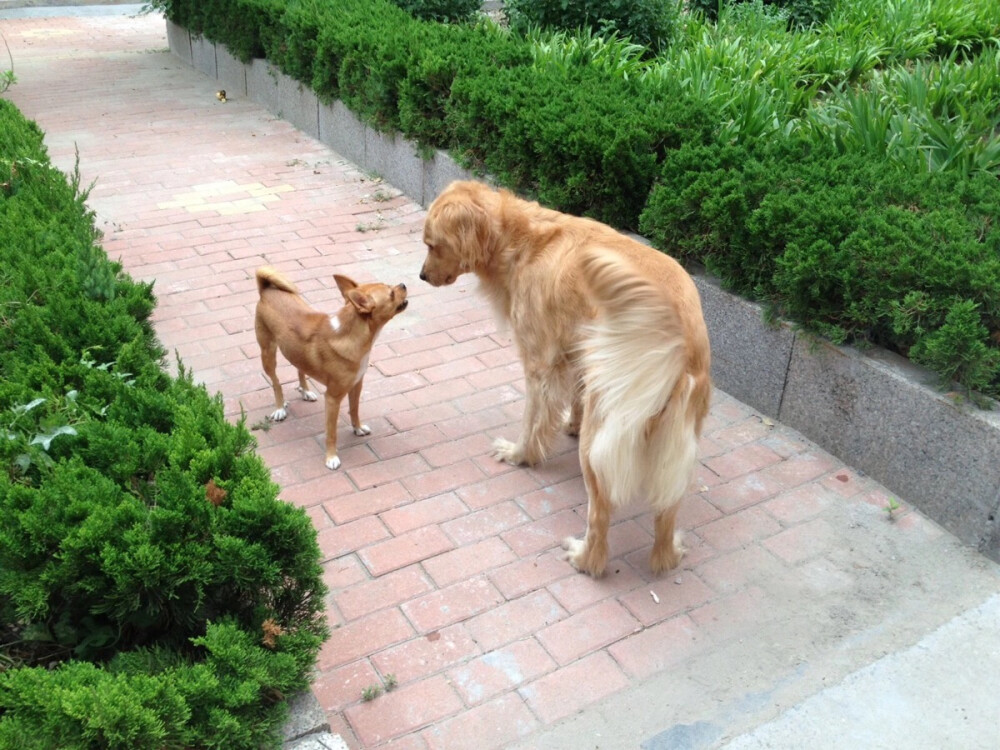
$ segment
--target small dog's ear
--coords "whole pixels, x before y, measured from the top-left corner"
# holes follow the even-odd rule
[[[356,308],[359,313],[365,315],[372,313],[374,306],[373,300],[367,295],[355,289],[351,289],[345,295],[345,299]]]
[[[349,278],[338,274],[334,274],[335,281],[345,300],[348,301],[349,292],[358,286],[356,282]]]

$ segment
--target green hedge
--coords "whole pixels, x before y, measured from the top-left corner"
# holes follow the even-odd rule
[[[727,285],[771,304],[775,312],[838,341],[880,344],[900,352],[969,389],[1000,396],[1000,286],[995,269],[1000,250],[995,218],[1000,200],[994,146],[980,138],[981,123],[967,134],[946,110],[921,111],[920,128],[901,126],[903,110],[866,109],[869,100],[840,95],[867,80],[882,85],[871,73],[885,61],[919,60],[921,72],[948,65],[951,76],[980,52],[985,58],[957,90],[994,96],[984,73],[1000,30],[1000,12],[983,1],[965,9],[938,2],[912,9],[894,6],[873,22],[879,33],[866,43],[864,20],[877,4],[854,10],[829,0],[781,3],[805,26],[840,13],[837,27],[818,27],[790,46],[758,3],[745,3],[718,29],[690,17],[681,20],[703,48],[670,50],[668,65],[642,62],[626,46],[595,44],[593,38],[574,48],[555,43],[542,55],[538,43],[488,24],[447,25],[419,21],[387,0],[178,0],[166,4],[169,18],[242,54],[261,48],[283,71],[311,85],[323,100],[339,98],[375,128],[399,131],[426,146],[448,149],[467,165],[489,172],[509,187],[561,210],[594,217],[626,230],[642,230],[663,250],[709,266]],[[724,36],[729,28],[748,30],[744,44],[765,55],[785,50],[783,61],[754,57],[747,81],[728,82],[741,68],[740,43]],[[239,13],[240,30],[226,33],[208,20]],[[787,87],[808,92],[794,109],[780,107]],[[944,172],[922,171],[913,155],[925,153]],[[920,95],[910,72],[903,72],[912,97]],[[915,146],[903,148],[894,134],[898,128]],[[977,100],[975,113],[996,110]],[[624,4],[608,2],[608,13]]]
[[[314,528],[304,511],[282,503],[244,425],[226,422],[221,401],[185,375],[169,377],[149,319],[155,303],[151,285],[134,282],[104,255],[76,175],[69,180],[49,163],[40,131],[5,100],[0,101],[0,276],[0,461],[5,469],[0,477],[0,748],[258,747],[273,744],[288,709],[283,698],[306,688],[326,627],[323,618],[323,587]]]

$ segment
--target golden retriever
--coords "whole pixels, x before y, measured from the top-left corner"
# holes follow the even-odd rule
[[[683,553],[675,523],[679,502],[692,480],[698,439],[710,402],[710,347],[698,293],[690,276],[676,260],[593,220],[562,214],[475,181],[457,181],[448,186],[430,205],[423,236],[428,252],[419,277],[435,286],[452,284],[460,274],[475,273],[500,317],[508,322],[525,369],[526,395],[522,432],[517,442],[495,440],[495,456],[511,464],[533,464],[544,459],[569,405],[568,431],[580,435],[579,456],[589,499],[586,537],[565,539],[566,558],[579,570],[599,578],[608,562],[607,534],[612,510],[644,495],[655,512],[655,539],[649,562],[654,574],[677,565]]]

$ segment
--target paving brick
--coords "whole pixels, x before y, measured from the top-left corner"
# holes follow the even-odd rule
[[[442,722],[422,733],[429,746],[435,750],[492,750],[507,747],[513,742],[525,737],[540,725],[518,694],[507,694],[487,703],[467,711],[454,718]]]
[[[601,601],[615,598],[644,584],[643,580],[630,565],[619,565],[612,566],[599,580],[586,575],[579,574],[562,578],[548,586],[548,590],[560,605],[572,614],[588,608]]]
[[[394,571],[372,580],[366,578],[356,581],[356,585],[343,587],[332,599],[346,620],[354,620],[384,608],[397,606],[415,597],[433,590],[434,586],[419,566],[416,565]]]
[[[582,533],[579,517],[572,510],[565,510],[532,523],[525,524],[500,535],[504,540],[518,556],[525,557],[551,548],[560,546],[564,538]]]
[[[452,440],[442,440],[423,448],[420,453],[430,465],[436,467],[444,467],[466,459],[490,454],[492,447],[492,441],[486,434],[478,433],[466,437]]]
[[[402,609],[419,633],[427,634],[455,623],[461,622],[497,605],[503,601],[503,597],[485,576],[477,576],[410,601],[403,605]]]
[[[469,511],[454,493],[445,493],[440,495],[422,500],[414,501],[391,510],[382,513],[381,518],[394,535],[399,535],[415,529],[433,524],[440,524],[465,514]]]
[[[412,502],[412,495],[398,482],[390,482],[367,490],[351,492],[324,503],[323,508],[336,523],[341,524],[367,516],[377,515]],[[398,533],[394,528],[392,533]]]
[[[517,561],[490,573],[490,578],[506,599],[515,599],[531,591],[543,588],[554,581],[573,575],[581,575],[563,557],[563,553],[561,549],[523,557]]]
[[[380,576],[397,569],[405,567],[453,548],[452,543],[436,525],[419,528],[401,535],[396,536],[364,548],[359,551],[359,556],[374,577]]]
[[[824,510],[834,504],[842,500],[832,489],[812,483],[780,494],[774,498],[765,502],[761,507],[783,525],[793,525],[816,516]]]
[[[371,660],[382,675],[393,675],[401,686],[424,678],[465,662],[481,654],[481,650],[460,624],[427,633],[372,655]]]
[[[416,473],[427,471],[429,467],[422,458],[414,454],[408,454],[354,469],[348,469],[346,473],[359,489],[366,489],[408,477]]]
[[[318,533],[317,537],[323,560],[329,560],[354,551],[359,548],[391,536],[386,528],[377,518],[367,517],[342,525],[322,530]]]
[[[762,546],[752,546],[711,558],[698,565],[694,569],[700,579],[720,593],[731,593],[741,589],[758,580],[780,581],[788,575],[788,568],[785,563]]]
[[[399,610],[392,609],[381,611],[350,622],[332,630],[330,636],[321,648],[317,662],[318,669],[324,672],[332,668],[348,664],[408,639],[414,635],[412,626]]]
[[[508,563],[516,559],[508,547],[499,539],[492,537],[478,542],[455,549],[424,561],[422,565],[438,586],[442,587],[463,579]]]
[[[642,679],[669,669],[701,652],[711,644],[711,640],[704,634],[696,623],[687,615],[680,615],[635,634],[610,646],[608,651],[623,671],[633,678]]]
[[[620,601],[638,621],[647,627],[706,603],[716,596],[715,592],[690,571],[673,571],[662,576],[644,587],[634,589],[620,597]]]
[[[725,480],[734,478],[759,471],[780,461],[781,457],[773,451],[759,443],[751,443],[726,452],[718,456],[705,459],[702,463]]]
[[[790,564],[796,564],[811,557],[825,553],[832,543],[834,537],[833,530],[825,519],[816,519],[786,530],[764,542],[764,546],[784,561]]]
[[[428,424],[413,429],[377,437],[371,440],[370,444],[373,450],[380,459],[394,458],[409,453],[416,453],[430,446],[434,446],[445,439],[443,434],[434,424]]]
[[[577,660],[591,652],[604,647],[640,629],[640,624],[622,605],[615,601],[603,601],[594,606],[573,615],[540,631],[537,635],[539,641],[560,665],[565,665]]]
[[[539,486],[538,481],[525,472],[512,469],[501,474],[474,483],[457,490],[457,494],[470,508],[479,509],[528,494],[536,490]],[[499,462],[491,461],[498,467],[505,466]]]
[[[521,497],[518,503],[532,519],[536,520],[568,508],[574,508],[586,501],[587,495],[582,477],[577,476],[566,481],[544,487]]]
[[[483,478],[483,472],[471,461],[466,459],[424,472],[417,472],[403,479],[403,483],[415,498],[425,498],[440,494],[475,482]]]
[[[769,467],[761,471],[762,478],[766,481],[773,481],[783,488],[795,488],[820,476],[834,469],[836,465],[829,457],[811,453],[792,456],[786,460]]]
[[[365,747],[374,746],[436,723],[462,709],[463,705],[460,699],[446,679],[441,676],[434,676],[425,680],[401,687],[382,695],[375,700],[348,708],[345,713],[352,728]]]
[[[372,685],[382,684],[379,674],[367,659],[363,659],[322,673],[312,682],[311,689],[324,711],[341,711],[348,706],[357,703],[361,698],[363,690]]]
[[[519,639],[530,636],[550,625],[560,621],[566,616],[566,611],[549,592],[539,589],[518,598],[501,604],[466,621],[466,628],[484,651],[493,650]]]
[[[707,524],[699,528],[699,536],[718,550],[728,550],[754,543],[774,535],[781,531],[782,527],[773,517],[757,506],[752,506]]]
[[[322,564],[323,572],[323,580],[333,594],[342,589],[347,588],[364,580],[368,580],[368,573],[355,555],[346,555]]]
[[[758,474],[752,474],[718,485],[703,493],[703,497],[710,502],[724,514],[732,513],[758,503],[775,495],[783,488],[781,484],[774,480]]]
[[[772,619],[773,613],[777,611],[769,596],[760,587],[753,586],[711,602],[690,612],[689,616],[696,625],[700,634],[713,641],[721,642],[743,634]]]
[[[580,710],[624,688],[628,683],[628,679],[612,658],[606,652],[598,652],[551,673],[517,690],[535,714],[546,724],[551,724]]]
[[[442,525],[444,532],[458,545],[469,544],[494,535],[501,534],[505,530],[517,527],[529,520],[516,504],[508,501],[455,519]]]

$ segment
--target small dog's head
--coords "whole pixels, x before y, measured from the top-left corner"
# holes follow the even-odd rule
[[[341,275],[335,275],[334,278],[346,302],[352,306],[358,315],[371,321],[378,329],[408,306],[407,291],[405,284],[391,286],[380,283],[358,284],[349,278]]]
[[[420,273],[420,279],[434,286],[450,285],[462,274],[477,270],[485,262],[490,229],[490,219],[483,207],[482,200],[491,190],[487,186],[473,182],[453,182],[431,204],[424,226],[423,239],[429,250]]]

